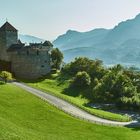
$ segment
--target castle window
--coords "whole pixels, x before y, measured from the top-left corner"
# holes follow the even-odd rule
[[[27,55],[29,55],[29,50],[27,50]]]
[[[44,65],[41,65],[42,68],[44,68]]]
[[[46,63],[47,63],[47,60],[43,61]]]
[[[37,55],[39,55],[39,50],[37,50]]]

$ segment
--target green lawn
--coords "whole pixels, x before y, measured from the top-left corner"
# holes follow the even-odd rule
[[[140,136],[139,128],[132,129],[134,128],[114,127],[104,126],[92,124],[77,119],[72,117],[53,107],[47,103],[25,91],[12,85],[0,85],[0,140],[139,140]]]
[[[90,113],[100,117],[103,118],[111,120],[120,121],[125,122],[130,120],[131,119],[127,116],[125,116],[118,114],[112,113],[105,111],[97,109],[95,109],[85,106],[84,104],[88,103],[88,100],[84,98],[81,98],[81,95],[77,96],[73,96],[69,95],[70,93],[64,90],[69,86],[69,81],[66,81],[68,80],[62,82],[61,84],[61,82],[56,79],[58,78],[51,78],[53,79],[48,79],[38,82],[33,83],[29,82],[31,83],[28,82],[29,85],[42,90],[48,92],[66,100],[70,102],[87,111],[90,112]],[[76,91],[72,91],[70,92],[74,92]],[[76,94],[78,93],[73,93]]]

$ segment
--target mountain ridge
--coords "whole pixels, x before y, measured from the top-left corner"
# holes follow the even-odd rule
[[[95,58],[103,60],[105,64],[110,65],[118,63],[120,63],[124,65],[128,65],[128,63],[131,67],[133,65],[138,66],[140,67],[138,59],[140,59],[140,14],[138,14],[135,18],[120,22],[120,23],[113,28],[111,29],[106,29],[102,28],[96,29],[90,31],[84,32],[73,31],[69,30],[64,34],[60,36],[53,42],[55,46],[59,48],[64,54],[65,62],[68,62],[74,59],[75,57],[82,56],[91,57],[89,58],[95,59]]]
[[[46,41],[45,40],[31,35],[27,35],[19,34],[18,38],[22,41],[21,42],[29,44],[30,43],[38,43]]]

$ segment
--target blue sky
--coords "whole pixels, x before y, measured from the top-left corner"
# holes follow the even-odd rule
[[[20,33],[24,34],[28,34],[51,40],[55,39],[59,35],[65,33],[68,29],[77,30],[82,32],[102,27],[105,28],[112,28],[121,21],[128,19],[133,18],[140,12],[140,0],[0,0],[0,25],[2,25],[8,17],[8,21],[14,25],[18,29]]]

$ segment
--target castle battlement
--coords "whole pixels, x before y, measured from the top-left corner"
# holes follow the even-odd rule
[[[50,46],[46,44],[44,46],[44,43],[34,43],[34,44],[32,43],[28,45],[26,45],[22,43],[18,44],[14,44],[10,46],[7,50],[8,53],[15,54],[22,54],[26,55],[35,54],[33,55],[47,54],[45,53],[49,54],[53,47],[52,45]],[[45,41],[45,42],[49,42],[50,43],[49,41]]]

